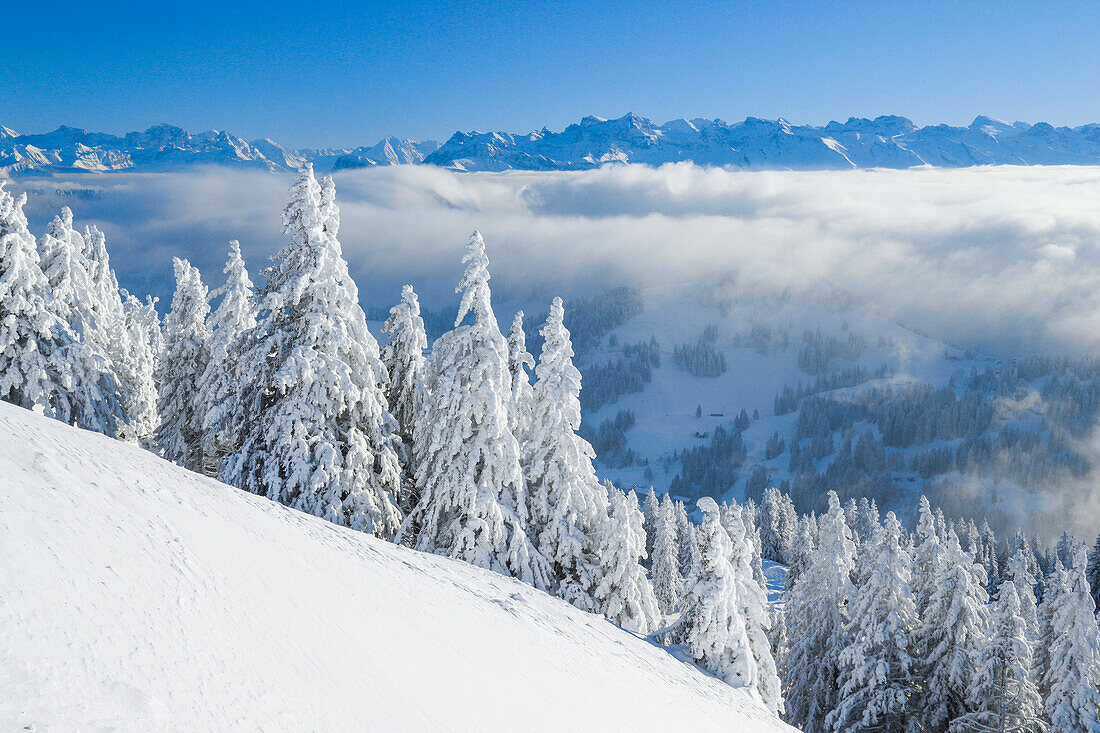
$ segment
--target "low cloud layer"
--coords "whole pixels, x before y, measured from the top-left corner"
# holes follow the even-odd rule
[[[794,288],[826,284],[852,292],[901,322],[960,345],[978,347],[1006,355],[1038,352],[1093,353],[1100,347],[1100,168],[1075,167],[823,172],[738,172],[681,164],[656,169],[630,166],[575,173],[458,174],[432,167],[395,167],[343,172],[336,177],[342,216],[341,238],[366,305],[394,302],[404,281],[416,284],[430,305],[450,303],[464,239],[476,227],[487,237],[497,290],[508,297],[562,291],[569,294],[590,286],[710,281],[720,273],[736,272],[739,282]],[[59,205],[70,204],[79,219],[103,227],[124,286],[165,296],[170,292],[170,256],[187,256],[216,283],[228,238],[239,238],[254,271],[280,246],[279,216],[291,179],[268,174],[215,169],[177,174],[123,174],[17,181],[15,187],[31,191],[29,212],[38,233]]]

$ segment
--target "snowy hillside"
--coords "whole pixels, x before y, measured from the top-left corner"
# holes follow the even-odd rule
[[[608,623],[511,579],[435,556],[418,553],[341,528],[185,471],[136,448],[0,403],[0,580],[0,730],[633,730],[750,731],[791,730],[765,713],[753,699]]]
[[[1007,123],[980,115],[967,127],[936,125],[919,127],[904,117],[855,118],[818,127],[752,117],[732,124],[719,119],[677,119],[661,125],[632,113],[616,119],[589,116],[557,133],[545,129],[524,134],[501,132],[457,132],[441,146],[438,142],[388,137],[369,147],[292,150],[265,138],[251,142],[221,130],[195,134],[164,124],[121,137],[64,126],[46,134],[22,134],[0,126],[0,174],[12,176],[47,173],[167,170],[194,165],[221,165],[275,171],[299,169],[307,160],[323,171],[391,165],[426,163],[465,171],[538,170],[586,170],[610,163],[640,163],[650,165],[690,161],[701,165],[760,170],[818,170],[864,168],[905,168],[927,165],[952,168],[982,165],[1095,165],[1100,163],[1100,124],[1058,128],[1046,123]]]

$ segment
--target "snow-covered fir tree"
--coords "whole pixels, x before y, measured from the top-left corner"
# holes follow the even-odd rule
[[[324,191],[308,165],[296,182],[283,215],[283,230],[290,240],[265,272],[268,281],[258,295],[259,324],[243,338],[241,408],[243,430],[239,448],[226,459],[222,480],[331,521],[382,537],[392,537],[402,520],[398,506],[402,477],[396,446],[398,440],[383,390],[385,379],[377,343],[370,333],[337,236],[339,218],[330,181],[324,181]]]
[[[718,506],[711,497],[703,497],[697,503],[703,515],[699,529],[700,569],[685,595],[681,626],[683,643],[698,665],[733,686],[756,689],[758,672],[740,606],[736,574],[729,560],[733,550],[729,536],[722,525]]]
[[[1092,596],[1095,604],[1100,608],[1100,535],[1098,535],[1089,554],[1086,572],[1086,576],[1090,586]]]
[[[784,707],[781,685],[769,638],[772,620],[765,588],[761,586],[755,577],[753,567],[753,541],[742,518],[742,507],[731,503],[722,513],[722,521],[731,542],[730,563],[734,571],[738,609],[743,619],[749,644],[757,670],[755,687],[766,707],[777,714],[783,713]]]
[[[785,583],[788,590],[794,584],[809,565],[817,543],[817,527],[816,518],[811,514],[800,517],[798,521],[795,541],[791,549],[791,563],[788,567],[788,571]]]
[[[220,476],[225,457],[237,449],[242,428],[238,421],[241,412],[238,400],[240,393],[241,369],[238,359],[238,351],[243,335],[256,327],[255,293],[237,239],[229,242],[229,254],[223,272],[227,277],[224,285],[212,295],[222,298],[209,319],[210,335],[208,362],[198,382],[198,399],[202,416],[202,438],[203,472],[210,476]]]
[[[541,330],[543,346],[536,370],[537,381],[530,399],[532,406],[520,420],[528,437],[522,446],[522,463],[527,481],[528,531],[548,564],[558,595],[578,607],[586,608],[593,596],[593,586],[597,580],[599,528],[607,519],[607,502],[592,464],[595,454],[590,444],[577,434],[581,419],[580,395],[581,375],[572,362],[573,352],[569,332],[563,324],[564,310],[561,298],[554,298],[546,322]]]
[[[391,308],[388,318],[383,325],[383,331],[390,339],[382,351],[382,360],[388,376],[386,395],[390,409],[397,423],[398,433],[402,440],[403,462],[407,474],[412,478],[415,474],[412,448],[416,418],[424,408],[427,397],[424,384],[426,360],[424,354],[427,343],[424,321],[420,314],[420,307],[417,295],[410,284],[402,287],[401,302]],[[407,511],[411,510],[413,501],[409,492],[409,505],[402,507]]]
[[[1008,733],[1039,733],[1047,729],[1042,717],[1042,701],[1033,679],[1032,666],[1032,645],[1028,638],[1028,625],[1021,612],[1021,606],[1014,581],[1007,579],[1000,585],[999,595],[992,609],[988,635],[976,661],[976,671],[969,692],[969,711],[951,722],[950,730],[956,733]]]
[[[656,521],[660,511],[660,502],[656,494],[654,487],[651,485],[645,499],[642,504],[642,508],[644,520],[644,528],[646,535],[646,547],[647,557],[646,566],[650,568],[652,560]]]
[[[985,642],[989,619],[987,604],[985,569],[961,549],[957,536],[951,533],[940,557],[934,567],[934,573],[928,585],[931,589],[915,638],[915,647],[920,655],[918,667],[923,685],[914,713],[919,730],[945,732],[952,721],[968,712],[967,699],[973,680],[973,664]]]
[[[794,544],[798,518],[792,500],[775,487],[765,489],[759,518],[763,557],[783,564],[789,564],[791,559],[789,555]]]
[[[106,361],[80,340],[70,327],[54,311],[48,280],[41,268],[35,240],[29,231],[23,210],[25,195],[16,198],[0,184],[0,399],[40,412],[70,424],[114,436],[126,420],[119,398],[117,382]]]
[[[1018,539],[1022,538],[1022,543],[1017,544],[1017,548],[1009,558],[1005,566],[1006,578],[1013,581],[1020,606],[1020,612],[1026,623],[1028,638],[1034,641],[1038,636],[1039,630],[1035,589],[1037,582],[1036,574],[1038,570],[1034,555],[1026,537],[1018,534]]]
[[[199,381],[205,371],[210,355],[210,333],[207,321],[209,310],[209,295],[198,270],[185,260],[174,258],[176,286],[171,308],[164,321],[164,354],[158,365],[156,376],[158,390],[160,422],[155,433],[156,446],[165,458],[193,471],[201,471],[203,466],[202,438],[205,405],[199,390]]]
[[[679,557],[678,524],[676,520],[676,510],[673,500],[666,495],[661,502],[654,527],[653,552],[650,562],[652,583],[661,613],[668,614],[674,613],[679,606],[682,590],[682,578],[679,567]]]
[[[1099,731],[1100,725],[1100,633],[1095,614],[1096,609],[1085,574],[1087,559],[1084,546],[1069,549],[1071,566],[1052,574],[1052,587],[1048,589],[1044,602],[1050,609],[1050,632],[1041,642],[1047,646],[1046,655],[1049,660],[1043,686],[1046,690],[1045,711],[1053,731]]]
[[[96,349],[99,340],[93,334],[97,328],[95,305],[96,296],[91,273],[91,264],[86,255],[84,238],[74,229],[72,210],[64,206],[59,215],[55,216],[47,228],[47,232],[37,241],[41,268],[46,277],[52,299],[51,308],[58,317],[68,324],[78,339]]]
[[[611,484],[597,487],[602,495],[597,501],[608,503],[609,509],[599,528],[597,549],[598,565],[593,571],[597,580],[591,594],[592,610],[625,629],[641,634],[647,634],[658,627],[661,616],[652,587],[641,564],[644,553],[643,519],[635,494],[622,492]]]
[[[524,312],[519,310],[513,320],[508,338],[508,365],[511,383],[510,426],[521,446],[529,439],[534,417],[534,396],[530,378],[530,370],[535,369],[535,359],[526,349],[526,336],[523,326]]]
[[[128,325],[125,303],[130,294],[120,289],[115,273],[110,264],[105,235],[95,225],[85,227],[82,239],[92,287],[91,307],[95,318],[95,328],[89,332],[89,342],[106,357],[117,378],[124,409],[129,418],[118,436],[133,443],[145,444],[151,441],[155,420],[150,421],[148,415],[149,374],[144,368],[143,355],[133,342]]]
[[[828,512],[819,518],[818,544],[809,565],[790,590],[784,594],[786,622],[790,645],[782,666],[790,722],[809,733],[827,731],[825,718],[837,705],[840,686],[840,654],[849,644],[846,611],[855,591],[850,578],[854,568],[856,551],[837,493],[830,491],[828,495]]]
[[[124,396],[127,415],[126,439],[152,449],[152,438],[159,423],[158,396],[155,377],[163,345],[163,335],[159,315],[156,310],[156,299],[147,295],[144,304],[130,293],[125,293],[124,308],[124,320],[130,351],[133,382]]]
[[[936,530],[935,518],[928,499],[922,495],[919,502],[918,519],[914,539],[915,546],[913,556],[912,589],[918,613],[923,616],[937,587],[935,583],[941,569],[939,565],[944,555],[944,549]]]
[[[836,706],[826,717],[826,725],[837,733],[855,730],[904,731],[910,714],[910,701],[916,687],[915,662],[911,648],[918,617],[910,586],[912,558],[901,544],[902,527],[891,511],[862,550],[870,557],[868,577],[849,603],[847,629],[850,641],[840,654],[839,680],[841,687]]]
[[[398,540],[420,550],[446,555],[512,576],[543,589],[551,588],[552,580],[546,562],[527,535],[527,497],[520,465],[519,446],[509,424],[511,393],[507,343],[501,333],[491,307],[488,265],[484,241],[477,231],[471,236],[464,259],[465,272],[457,289],[462,295],[454,329],[436,340],[428,366],[427,390],[431,396],[415,427],[414,453],[419,501],[402,526]],[[468,314],[472,316],[472,323],[462,323]]]

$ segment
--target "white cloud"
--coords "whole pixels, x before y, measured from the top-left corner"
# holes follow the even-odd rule
[[[487,236],[497,286],[513,293],[575,290],[582,285],[706,280],[735,269],[743,280],[795,287],[824,282],[865,297],[902,321],[953,342],[1015,353],[1049,350],[1091,353],[1100,341],[1100,168],[1062,167],[790,172],[738,172],[679,164],[656,169],[632,166],[573,173],[459,174],[431,167],[395,167],[343,172],[336,177],[343,217],[341,238],[366,302],[380,305],[395,299],[401,282],[417,283],[431,303],[449,302],[465,236],[476,226]],[[219,272],[225,240],[240,238],[255,270],[281,244],[277,223],[289,179],[266,174],[215,169],[177,174],[83,176],[65,180],[16,182],[43,191],[31,209],[39,225],[63,202],[106,229],[123,281],[167,292],[170,256],[187,255],[212,278]],[[72,186],[100,190],[97,198],[65,198],[50,192]]]

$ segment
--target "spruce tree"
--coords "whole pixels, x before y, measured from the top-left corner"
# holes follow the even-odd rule
[[[243,429],[239,448],[226,459],[222,480],[333,522],[385,538],[392,537],[402,519],[398,504],[402,475],[396,448],[395,425],[382,391],[385,379],[377,343],[370,334],[337,235],[340,220],[330,179],[319,185],[308,165],[297,180],[283,214],[283,231],[290,240],[265,272],[268,281],[258,295],[259,322],[243,338],[241,408]]]
[[[653,553],[651,560],[651,576],[658,605],[662,613],[671,614],[676,611],[680,603],[682,588],[682,578],[679,567],[678,549],[679,545],[676,512],[672,499],[666,495],[661,502],[654,528]]]
[[[127,311],[124,304],[129,294],[120,289],[115,273],[110,264],[105,236],[96,226],[87,226],[79,237],[73,230],[67,234],[83,244],[92,287],[90,300],[96,326],[88,333],[89,341],[96,350],[105,355],[112,370],[117,378],[123,406],[128,418],[118,437],[133,443],[146,444],[151,440],[155,421],[149,421],[147,410],[148,374],[138,348],[133,342],[127,323]],[[65,216],[65,227],[71,230],[71,217]]]
[[[522,449],[525,442],[529,439],[534,417],[534,396],[530,378],[529,370],[535,369],[535,359],[526,349],[526,335],[523,328],[524,311],[519,310],[513,320],[508,338],[508,366],[511,385],[510,426]]]
[[[27,196],[14,197],[0,181],[0,399],[31,409],[73,425],[115,436],[125,421],[114,376],[104,360],[80,340],[69,326],[53,309],[54,305],[47,278],[41,269],[35,240],[29,231],[23,209]]]
[[[987,604],[985,569],[962,550],[955,535],[951,533],[929,584],[931,592],[915,636],[915,646],[921,656],[918,668],[924,686],[916,706],[915,719],[922,731],[947,731],[950,723],[968,712],[967,697],[973,682],[973,663],[985,642],[989,619]]]
[[[406,285],[402,288],[401,301],[390,310],[390,314],[383,326],[383,332],[389,337],[389,341],[383,349],[381,357],[389,379],[386,391],[387,402],[395,419],[407,459],[405,463],[407,473],[414,474],[412,459],[415,424],[417,417],[424,408],[427,395],[424,386],[426,360],[424,354],[427,343],[424,321],[421,316],[418,298],[411,285]]]
[[[584,609],[592,599],[592,587],[597,574],[593,566],[598,563],[598,529],[607,519],[607,500],[598,480],[592,462],[596,455],[590,444],[577,434],[581,419],[580,399],[581,375],[572,362],[573,352],[569,331],[564,326],[564,309],[561,298],[554,298],[546,323],[542,329],[543,347],[536,370],[537,381],[531,399],[532,407],[522,419],[528,438],[522,447],[523,465],[527,482],[528,530],[549,567],[558,596]]]
[[[656,494],[653,486],[651,485],[642,506],[646,536],[647,567],[651,567],[652,561],[656,522],[660,509],[660,502]]]
[[[527,498],[519,457],[519,446],[508,422],[511,396],[507,343],[501,333],[491,307],[488,265],[484,241],[477,231],[470,238],[464,259],[465,271],[457,290],[462,296],[454,328],[435,342],[427,369],[429,401],[416,424],[414,450],[419,501],[402,526],[398,541],[420,550],[442,554],[509,575],[546,590],[552,583],[547,564],[525,531],[527,520]],[[462,323],[468,314],[472,316],[472,323]]]
[[[790,564],[798,518],[791,500],[775,487],[765,489],[761,508],[760,525],[762,548],[762,557],[783,564]]]
[[[959,733],[1039,733],[1047,728],[1041,717],[1042,702],[1033,679],[1032,666],[1033,648],[1028,639],[1028,625],[1021,612],[1021,607],[1014,581],[1007,578],[1000,587],[999,595],[993,606],[988,636],[978,656],[975,675],[969,691],[969,703],[970,711],[952,721],[950,730]]]
[[[901,544],[902,527],[891,511],[862,550],[871,557],[868,577],[849,605],[846,631],[850,641],[840,654],[839,680],[841,687],[836,706],[826,717],[826,725],[836,733],[858,730],[904,731],[909,717],[911,698],[916,687],[915,662],[910,644],[919,619],[910,588],[910,554]]]
[[[125,292],[124,309],[124,322],[130,349],[131,375],[133,380],[129,389],[124,395],[127,417],[126,438],[149,449],[153,449],[152,439],[156,428],[159,424],[158,397],[155,377],[164,343],[159,316],[155,307],[157,300],[147,296],[144,304],[131,294]]]
[[[753,541],[742,519],[742,508],[733,503],[723,515],[723,523],[731,542],[730,563],[734,571],[738,609],[744,621],[747,636],[757,671],[755,687],[766,707],[778,715],[784,710],[782,691],[776,663],[769,639],[772,622],[766,591],[756,580],[753,569]]]
[[[819,519],[818,545],[807,568],[785,595],[785,612],[790,646],[783,663],[782,675],[786,685],[786,695],[791,723],[811,733],[826,730],[825,717],[837,707],[840,684],[841,653],[848,645],[847,609],[855,591],[851,578],[855,563],[855,546],[836,492],[830,491],[828,495],[828,512]]]
[[[238,352],[244,334],[256,327],[255,296],[250,278],[241,254],[239,242],[234,240],[229,243],[229,256],[223,272],[227,277],[225,284],[212,295],[222,298],[209,320],[211,332],[207,364],[198,382],[198,399],[202,415],[202,438],[203,472],[210,476],[220,475],[226,457],[238,448],[243,427],[239,422],[240,410],[238,399],[240,393],[241,369]]]
[[[1100,609],[1100,535],[1098,535],[1095,541],[1092,549],[1088,557],[1088,562],[1086,572],[1087,579],[1091,590],[1092,597],[1096,606]]]
[[[1095,615],[1096,609],[1085,574],[1087,559],[1084,546],[1069,549],[1070,566],[1055,576],[1055,586],[1044,600],[1051,607],[1050,634],[1043,642],[1047,647],[1048,666],[1043,685],[1046,689],[1045,710],[1053,731],[1100,731],[1100,634]]]
[[[209,310],[208,290],[202,281],[198,270],[185,260],[174,258],[176,286],[171,309],[165,319],[165,339],[164,354],[156,374],[159,400],[158,409],[161,419],[155,434],[156,443],[163,457],[193,471],[201,471],[203,467],[202,437],[205,406],[198,386],[210,358],[210,332],[206,321]]]
[[[922,495],[919,502],[918,519],[914,540],[915,546],[913,556],[913,578],[912,585],[918,613],[924,614],[935,588],[935,580],[940,571],[939,564],[944,554],[943,544],[936,532],[935,519],[928,499]]]
[[[756,688],[758,671],[740,608],[736,574],[729,560],[733,551],[730,539],[721,522],[718,506],[711,497],[703,497],[697,503],[703,515],[699,529],[700,565],[698,574],[686,593],[681,624],[683,643],[698,665],[734,687]]]
[[[596,581],[591,593],[592,610],[625,629],[643,635],[649,633],[659,625],[660,615],[653,589],[641,564],[644,553],[643,518],[634,493],[625,493],[610,484],[598,487],[600,495],[598,502],[606,502],[610,508],[598,529],[596,552],[599,564],[594,570]]]

